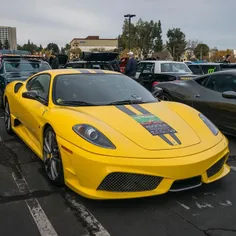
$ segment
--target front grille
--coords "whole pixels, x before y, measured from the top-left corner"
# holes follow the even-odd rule
[[[156,189],[162,180],[164,178],[155,176],[140,174],[127,173],[119,172],[113,172],[115,173],[111,173],[105,177],[97,189],[98,190],[116,192],[135,192],[148,191]]]
[[[201,180],[201,176],[197,176],[195,177],[194,177],[186,179],[180,180],[176,180],[172,185],[170,189],[170,191],[174,192],[181,191],[197,187],[201,185],[202,184]]]
[[[226,156],[225,156],[217,162],[207,170],[207,174],[208,178],[212,177],[213,176],[219,172],[222,168],[225,162],[226,158]]]

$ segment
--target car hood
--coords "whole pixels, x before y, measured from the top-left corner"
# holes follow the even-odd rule
[[[88,122],[90,117],[99,121],[98,124],[104,124],[97,128],[103,132],[103,129],[106,129],[107,125],[121,134],[137,145],[148,150],[162,150],[186,148],[187,147],[199,144],[201,140],[197,133],[192,128],[188,123],[175,112],[170,109],[162,102],[155,103],[151,103],[136,105],[108,106],[87,107],[73,108],[69,108],[84,114],[84,115],[88,116]]]

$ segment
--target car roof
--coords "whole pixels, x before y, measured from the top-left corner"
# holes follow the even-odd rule
[[[179,63],[184,64],[184,62],[173,61],[159,60],[148,60],[144,61],[141,61],[138,63],[142,63],[140,62],[145,63],[151,63],[149,62],[158,63]]]
[[[77,74],[102,74],[100,73],[109,74],[120,74],[121,76],[121,73],[114,71],[105,70],[95,69],[55,69],[53,70],[46,70],[39,73],[40,74],[48,73],[55,76],[60,75]]]
[[[191,63],[193,64],[189,64],[192,65],[220,65],[223,63]]]

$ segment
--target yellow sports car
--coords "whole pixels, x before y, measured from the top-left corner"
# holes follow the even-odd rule
[[[207,184],[217,180],[229,173],[230,169],[226,162],[229,153],[228,141],[216,127],[202,114],[192,108],[182,104],[173,102],[159,101],[148,91],[134,80],[122,74],[110,71],[77,69],[61,69],[41,72],[33,76],[24,82],[16,81],[7,85],[4,96],[6,129],[8,133],[16,133],[43,161],[47,175],[54,184],[59,185],[65,184],[74,191],[88,198],[97,199],[113,199],[132,198],[156,195],[165,193],[169,191],[181,191],[199,186],[203,183]]]

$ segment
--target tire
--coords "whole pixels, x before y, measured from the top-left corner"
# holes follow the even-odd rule
[[[172,101],[172,98],[171,97],[168,93],[164,92],[163,93],[160,97],[161,100],[168,101]]]
[[[1,88],[0,89],[0,108],[4,108],[3,95],[4,94]]]
[[[44,168],[47,175],[47,176],[53,184],[57,186],[61,186],[64,185],[64,180],[63,165],[59,149],[56,138],[56,135],[52,127],[47,127],[44,133],[43,140],[43,154]]]
[[[11,116],[10,108],[8,100],[6,98],[5,102],[4,111],[4,122],[6,130],[8,134],[13,135],[14,133],[12,129]]]

